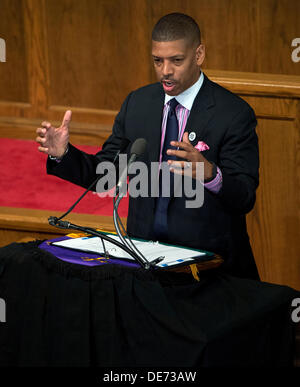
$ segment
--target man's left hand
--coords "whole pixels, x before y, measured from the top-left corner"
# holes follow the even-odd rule
[[[184,132],[182,142],[174,141],[171,142],[171,145],[180,149],[181,150],[167,150],[167,155],[173,155],[184,160],[182,161],[178,161],[168,160],[168,164],[170,165],[170,171],[179,174],[187,174],[193,178],[197,178],[196,169],[197,162],[204,162],[204,180],[210,179],[212,177],[213,169],[213,165],[191,144],[188,138],[188,132]]]

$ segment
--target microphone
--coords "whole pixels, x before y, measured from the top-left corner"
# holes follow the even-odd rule
[[[143,138],[137,138],[139,139],[135,140],[131,147],[130,156],[129,160],[127,164],[127,168],[124,169],[120,177],[116,187],[116,194],[117,196],[123,186],[127,181],[127,172],[130,166],[136,159],[138,157],[144,153],[146,149],[147,141]]]

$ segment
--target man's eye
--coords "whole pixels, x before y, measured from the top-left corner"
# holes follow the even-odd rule
[[[154,58],[154,63],[157,64],[161,63],[161,59],[158,58]]]
[[[184,60],[181,58],[175,58],[174,61],[174,63],[179,64]]]

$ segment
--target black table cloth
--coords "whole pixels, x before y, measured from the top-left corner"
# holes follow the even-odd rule
[[[41,240],[27,243],[13,243],[0,249],[0,297],[6,301],[6,322],[0,324],[0,366],[66,366],[137,367],[266,366],[289,366],[293,365],[294,325],[291,319],[291,301],[300,294],[292,288],[257,281],[234,278],[217,269],[201,272],[199,283],[189,274],[164,271],[155,272],[142,269],[109,264],[93,267],[88,267],[61,261],[51,254],[38,248]]]

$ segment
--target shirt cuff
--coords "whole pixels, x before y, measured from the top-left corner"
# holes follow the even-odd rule
[[[216,177],[212,180],[206,183],[204,183],[204,187],[210,191],[214,193],[218,193],[220,190],[222,186],[222,173],[219,167],[217,165],[217,172]]]
[[[51,155],[48,156],[50,160],[57,162],[55,163],[60,163],[65,155],[68,153],[69,149],[69,144],[68,144],[66,149],[63,155],[60,157],[51,156]]]

